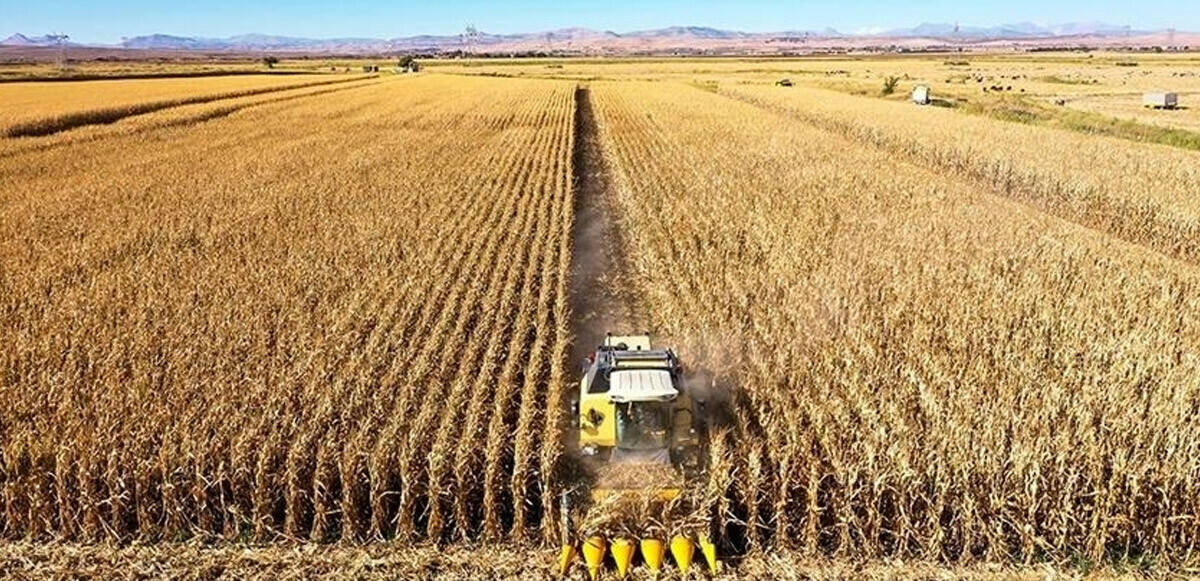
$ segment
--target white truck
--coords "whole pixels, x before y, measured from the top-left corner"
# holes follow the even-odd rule
[[[1143,104],[1145,108],[1162,109],[1174,109],[1178,107],[1178,97],[1177,93],[1167,92],[1153,92],[1144,94],[1143,99]]]

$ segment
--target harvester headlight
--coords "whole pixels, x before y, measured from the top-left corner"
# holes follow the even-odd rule
[[[595,445],[586,445],[581,449],[581,453],[585,456],[592,456],[596,455],[598,451]]]

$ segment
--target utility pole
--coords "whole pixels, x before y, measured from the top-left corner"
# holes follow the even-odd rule
[[[472,54],[476,51],[476,46],[479,36],[479,30],[472,24],[468,24],[463,35],[463,40],[466,52]]]
[[[67,44],[69,40],[69,35],[61,33],[55,33],[47,36],[48,39],[54,42],[58,49],[58,67],[61,69],[65,68]]]

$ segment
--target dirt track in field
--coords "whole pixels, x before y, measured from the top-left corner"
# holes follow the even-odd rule
[[[580,86],[576,92],[574,171],[575,205],[572,260],[569,291],[569,303],[572,311],[571,328],[573,338],[567,369],[572,380],[577,379],[584,360],[603,339],[606,332],[622,333],[645,332],[633,311],[638,302],[625,274],[625,244],[622,239],[616,208],[616,187],[610,166],[604,154],[595,118],[589,88]]]

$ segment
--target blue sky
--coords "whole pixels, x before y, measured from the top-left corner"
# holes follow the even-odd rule
[[[636,0],[578,1],[526,0],[502,2],[444,0],[420,2],[377,0],[210,0],[206,1],[134,0],[0,0],[0,38],[16,31],[34,35],[60,30],[79,42],[118,42],[120,38],[158,32],[177,35],[220,37],[252,32],[322,38],[354,36],[384,38],[422,34],[454,34],[471,24],[488,33],[526,32],[573,26],[622,31],[681,25],[692,25],[749,31],[817,29],[829,26],[848,32],[911,26],[924,22],[959,22],[965,25],[988,25],[1024,21],[1044,23],[1098,21],[1147,29],[1175,28],[1200,32],[1200,0],[1008,0],[997,2],[930,0],[903,2],[892,0],[746,0],[741,2]]]

